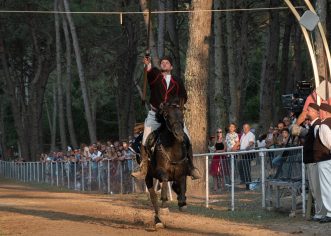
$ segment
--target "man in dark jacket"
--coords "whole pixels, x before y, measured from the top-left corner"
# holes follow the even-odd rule
[[[322,121],[319,130],[317,131],[316,138],[314,144],[314,158],[317,163],[321,192],[322,200],[327,212],[326,211],[326,216],[321,219],[319,223],[331,223],[331,180],[330,182],[331,176],[331,106],[327,104],[323,103],[320,106],[320,116]]]
[[[146,175],[148,167],[148,156],[146,148],[146,140],[148,144],[153,137],[149,136],[155,130],[160,127],[160,123],[156,120],[156,113],[161,103],[165,103],[174,98],[178,98],[182,104],[185,104],[187,100],[187,93],[182,80],[171,75],[171,72],[173,68],[172,62],[172,58],[168,56],[164,56],[160,61],[160,69],[156,68],[157,67],[152,68],[151,61],[151,57],[145,57],[144,62],[147,72],[147,76],[148,82],[150,89],[150,106],[151,108],[145,121],[144,131],[142,143],[141,154],[142,161],[140,165],[140,171],[132,173],[132,176],[138,179],[144,179]],[[194,167],[193,162],[193,156],[192,147],[189,141],[188,152],[188,161],[191,179],[197,179],[201,178],[199,171]],[[188,138],[189,136],[187,130],[184,124],[184,131]]]
[[[305,138],[305,141],[303,149],[303,160],[306,165],[307,169],[307,173],[309,184],[310,189],[314,200],[315,214],[312,219],[314,221],[319,221],[322,217],[326,215],[326,210],[322,202],[320,184],[317,164],[314,158],[314,154],[313,147],[316,136],[316,133],[319,128],[321,121],[319,117],[319,106],[315,103],[310,103],[307,109],[307,117],[310,121],[310,126],[307,134]]]

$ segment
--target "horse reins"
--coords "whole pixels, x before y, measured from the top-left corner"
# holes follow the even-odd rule
[[[177,165],[183,163],[183,162],[188,160],[187,156],[186,156],[182,159],[178,161],[172,161],[169,156],[165,149],[164,148],[163,144],[160,144],[160,148],[162,153],[164,153],[166,158],[170,164],[175,165]]]

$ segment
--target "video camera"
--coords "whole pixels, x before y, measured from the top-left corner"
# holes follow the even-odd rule
[[[301,113],[303,107],[306,99],[312,91],[313,87],[311,82],[309,81],[298,81],[296,84],[296,88],[294,93],[282,95],[282,100],[283,108],[284,108],[295,113]]]

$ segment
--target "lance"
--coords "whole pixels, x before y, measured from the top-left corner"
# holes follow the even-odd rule
[[[148,15],[147,32],[147,45],[145,57],[150,57],[150,37],[151,19],[151,0],[147,0],[148,2]],[[144,106],[146,98],[147,80],[147,65],[145,65],[144,70],[144,79],[143,88],[142,103]]]

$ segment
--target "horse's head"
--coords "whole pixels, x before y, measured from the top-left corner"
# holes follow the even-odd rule
[[[179,103],[177,99],[163,104],[161,104],[159,110],[159,121],[167,128],[169,132],[171,132],[178,141],[183,142],[184,140],[184,119],[183,110]]]

